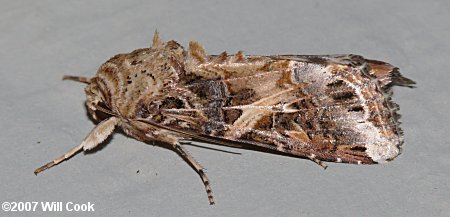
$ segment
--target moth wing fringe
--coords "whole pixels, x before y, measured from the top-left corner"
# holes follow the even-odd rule
[[[399,71],[399,68],[393,66],[387,63],[380,61],[376,60],[372,60],[366,59],[367,62],[370,68],[370,74],[373,75],[378,78],[384,88],[385,86],[388,88],[395,85],[400,86],[413,87],[417,83],[412,80],[403,76]]]

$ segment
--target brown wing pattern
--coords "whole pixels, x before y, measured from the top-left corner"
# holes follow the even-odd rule
[[[397,105],[392,102],[390,98],[392,85],[412,85],[412,81],[401,76],[396,68],[384,62],[369,60],[357,55],[311,56],[244,56],[240,53],[229,56],[225,53],[217,56],[207,56],[201,46],[195,42],[190,44],[185,70],[181,73],[178,88],[190,93],[190,101],[194,102],[190,108],[182,106],[178,108],[172,107],[160,110],[167,119],[166,126],[184,130],[194,130],[211,138],[215,137],[233,142],[246,143],[303,157],[312,157],[327,161],[370,164],[390,160],[399,154],[402,141],[402,135],[398,125]]]

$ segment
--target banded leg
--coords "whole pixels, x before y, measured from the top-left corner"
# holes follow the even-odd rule
[[[54,166],[71,157],[81,150],[83,146],[84,145],[80,144],[69,151],[63,155],[48,163],[40,167],[34,171],[35,176],[36,175],[45,170],[50,168]]]
[[[316,155],[312,154],[308,156],[308,158],[320,166],[324,169],[326,169],[328,166],[324,163],[322,163],[324,162],[320,160],[316,158],[315,159]]]
[[[73,156],[81,150],[90,150],[94,148],[99,144],[105,140],[113,131],[119,120],[119,119],[115,117],[111,117],[111,118],[104,120],[95,127],[88,135],[81,144],[75,147],[63,155],[48,163],[40,167],[34,171],[35,175],[58,164],[67,159]]]
[[[208,198],[210,205],[214,205],[215,201],[214,203],[212,192],[212,191],[209,180],[207,176],[204,172],[203,167],[193,158],[191,154],[186,151],[179,143],[175,143],[177,144],[173,144],[174,150],[195,170],[199,175],[205,187]]]

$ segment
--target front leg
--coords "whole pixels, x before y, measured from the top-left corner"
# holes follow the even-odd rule
[[[104,120],[97,125],[88,135],[81,144],[73,148],[69,151],[63,155],[44,165],[40,167],[34,171],[35,175],[58,164],[67,159],[70,158],[83,149],[84,151],[93,149],[102,142],[110,135],[111,135],[114,129],[119,122],[119,119],[115,117],[111,117]]]

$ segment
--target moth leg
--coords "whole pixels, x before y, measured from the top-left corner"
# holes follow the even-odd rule
[[[205,173],[203,167],[194,159],[190,153],[188,153],[178,142],[174,144],[173,145],[174,149],[182,158],[186,160],[191,167],[198,173],[205,187],[208,198],[210,205],[214,205],[214,201],[210,184],[209,179]]]
[[[205,187],[208,198],[210,205],[212,205],[215,203],[213,199],[212,190],[210,184],[209,179],[205,173],[203,167],[193,158],[191,154],[184,149],[180,144],[179,142],[179,138],[173,135],[169,135],[163,130],[159,131],[154,131],[153,133],[155,137],[156,140],[162,141],[172,145],[173,150],[185,160],[199,175]]]
[[[40,167],[34,171],[35,176],[36,175],[41,172],[54,166],[76,154],[77,152],[81,150],[83,146],[80,144],[69,151],[63,155],[48,163]]]
[[[314,157],[316,156],[313,154],[312,154],[308,156],[308,158],[320,166],[324,169],[326,169],[328,166],[322,161]]]
[[[76,76],[64,75],[63,78],[63,80],[70,80],[84,83],[89,84],[90,84],[90,78],[80,76]]]
[[[68,151],[68,152],[52,161],[40,167],[34,171],[35,175],[58,164],[67,159],[73,156],[77,153],[82,149],[86,151],[86,150],[90,150],[94,148],[99,144],[105,140],[113,131],[119,120],[119,119],[115,117],[111,117],[111,118],[104,120],[97,125],[88,135],[81,144]]]

